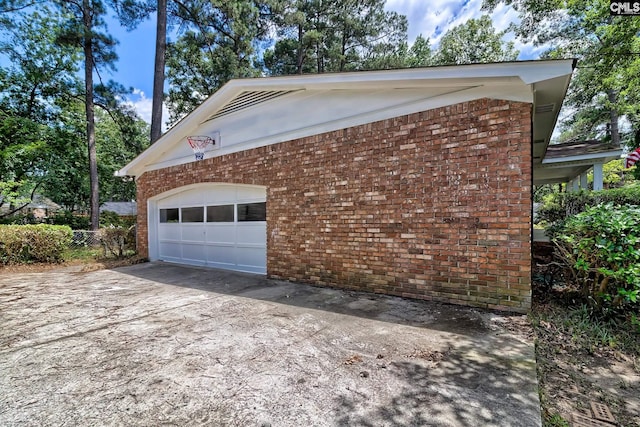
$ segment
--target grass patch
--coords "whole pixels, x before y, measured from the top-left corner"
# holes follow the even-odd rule
[[[98,247],[76,247],[74,248],[70,248],[65,251],[64,256],[64,261],[96,261],[102,256],[104,251]]]
[[[147,259],[139,256],[133,251],[127,250],[122,257],[115,256],[109,252],[105,253],[104,249],[99,246],[81,246],[66,249],[64,253],[62,262],[58,263],[34,263],[7,265],[0,264],[0,271],[7,273],[29,273],[47,271],[52,269],[70,267],[78,268],[82,271],[91,271],[121,267],[149,261]]]
[[[570,425],[567,420],[566,420],[561,416],[558,414],[553,414],[553,415],[549,417],[545,424],[546,427],[570,427]]]
[[[638,326],[633,323],[631,318],[613,318],[606,320],[592,315],[588,306],[568,307],[558,304],[551,303],[543,306],[537,306],[530,316],[533,324],[538,333],[538,338],[545,338],[543,342],[567,350],[582,354],[606,356],[617,350],[640,356],[640,336]]]

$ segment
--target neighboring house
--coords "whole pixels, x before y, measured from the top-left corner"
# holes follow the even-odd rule
[[[42,195],[37,194],[33,197],[32,201],[19,210],[16,214],[32,214],[35,219],[45,219],[62,208],[59,205]],[[11,211],[8,206],[2,206],[0,209],[0,214],[4,214]]]
[[[133,216],[137,215],[137,206],[136,202],[104,202],[100,207],[100,212],[106,212],[104,211],[114,212],[120,216]]]
[[[524,312],[531,304],[532,185],[547,148],[575,65],[573,59],[466,65],[382,71],[232,80],[117,174],[136,177],[138,193],[138,251],[151,259],[261,273],[274,278],[408,297]],[[196,161],[185,138],[197,135],[214,136],[217,144],[208,147],[203,160]]]

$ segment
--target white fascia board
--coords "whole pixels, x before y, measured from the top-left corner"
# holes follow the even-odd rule
[[[545,158],[542,162],[543,165],[547,165],[560,164],[566,163],[566,164],[579,162],[583,163],[592,161],[590,162],[600,163],[604,161],[604,159],[616,159],[621,157],[623,152],[621,148],[620,150],[615,150],[592,154],[585,154],[581,155],[557,158],[547,159]]]
[[[471,82],[489,78],[505,79],[511,77],[515,77],[528,84],[572,74],[574,60],[536,60],[498,63],[460,65],[414,68],[393,70],[368,71],[275,77],[235,80],[229,83],[240,82],[245,90],[290,90],[297,86],[307,89],[338,88],[377,87],[381,85],[394,87],[394,83],[400,83],[402,87],[411,87],[411,82],[420,82],[421,87],[429,81],[437,81],[450,86],[453,80],[468,80],[462,84],[467,85]]]

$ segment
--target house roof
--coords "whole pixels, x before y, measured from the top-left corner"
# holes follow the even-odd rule
[[[30,209],[46,209],[57,210],[61,208],[59,205],[52,201],[48,198],[39,194],[36,194],[28,205],[25,206],[25,208]]]
[[[612,143],[606,143],[596,140],[591,140],[587,141],[580,141],[549,145],[543,163],[544,164],[556,163],[562,161],[566,161],[577,160],[581,157],[587,156],[590,158],[595,158],[608,157],[611,152],[618,152],[618,158],[622,151],[620,146]]]
[[[113,212],[121,216],[136,215],[137,213],[137,206],[136,202],[104,202],[100,207],[100,212],[108,211]]]
[[[618,145],[610,143],[606,143],[596,140],[589,140],[549,145],[541,165],[534,172],[534,184],[538,185],[567,182],[588,171],[596,163],[606,163],[612,160],[619,159],[623,152],[622,148]]]
[[[185,139],[193,135],[219,135],[217,147],[209,147],[204,158],[213,157],[412,113],[482,98],[500,99],[532,103],[534,107],[533,132],[535,162],[540,163],[550,139],[575,64],[575,60],[546,60],[446,66],[392,70],[306,75],[231,80],[172,128],[155,143],[115,174],[138,176],[147,171],[185,163],[193,161],[193,154]]]

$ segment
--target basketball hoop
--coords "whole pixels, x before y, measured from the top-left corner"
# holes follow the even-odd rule
[[[209,136],[190,136],[186,139],[193,150],[196,160],[203,160],[206,147],[210,144],[215,146],[215,140]]]

